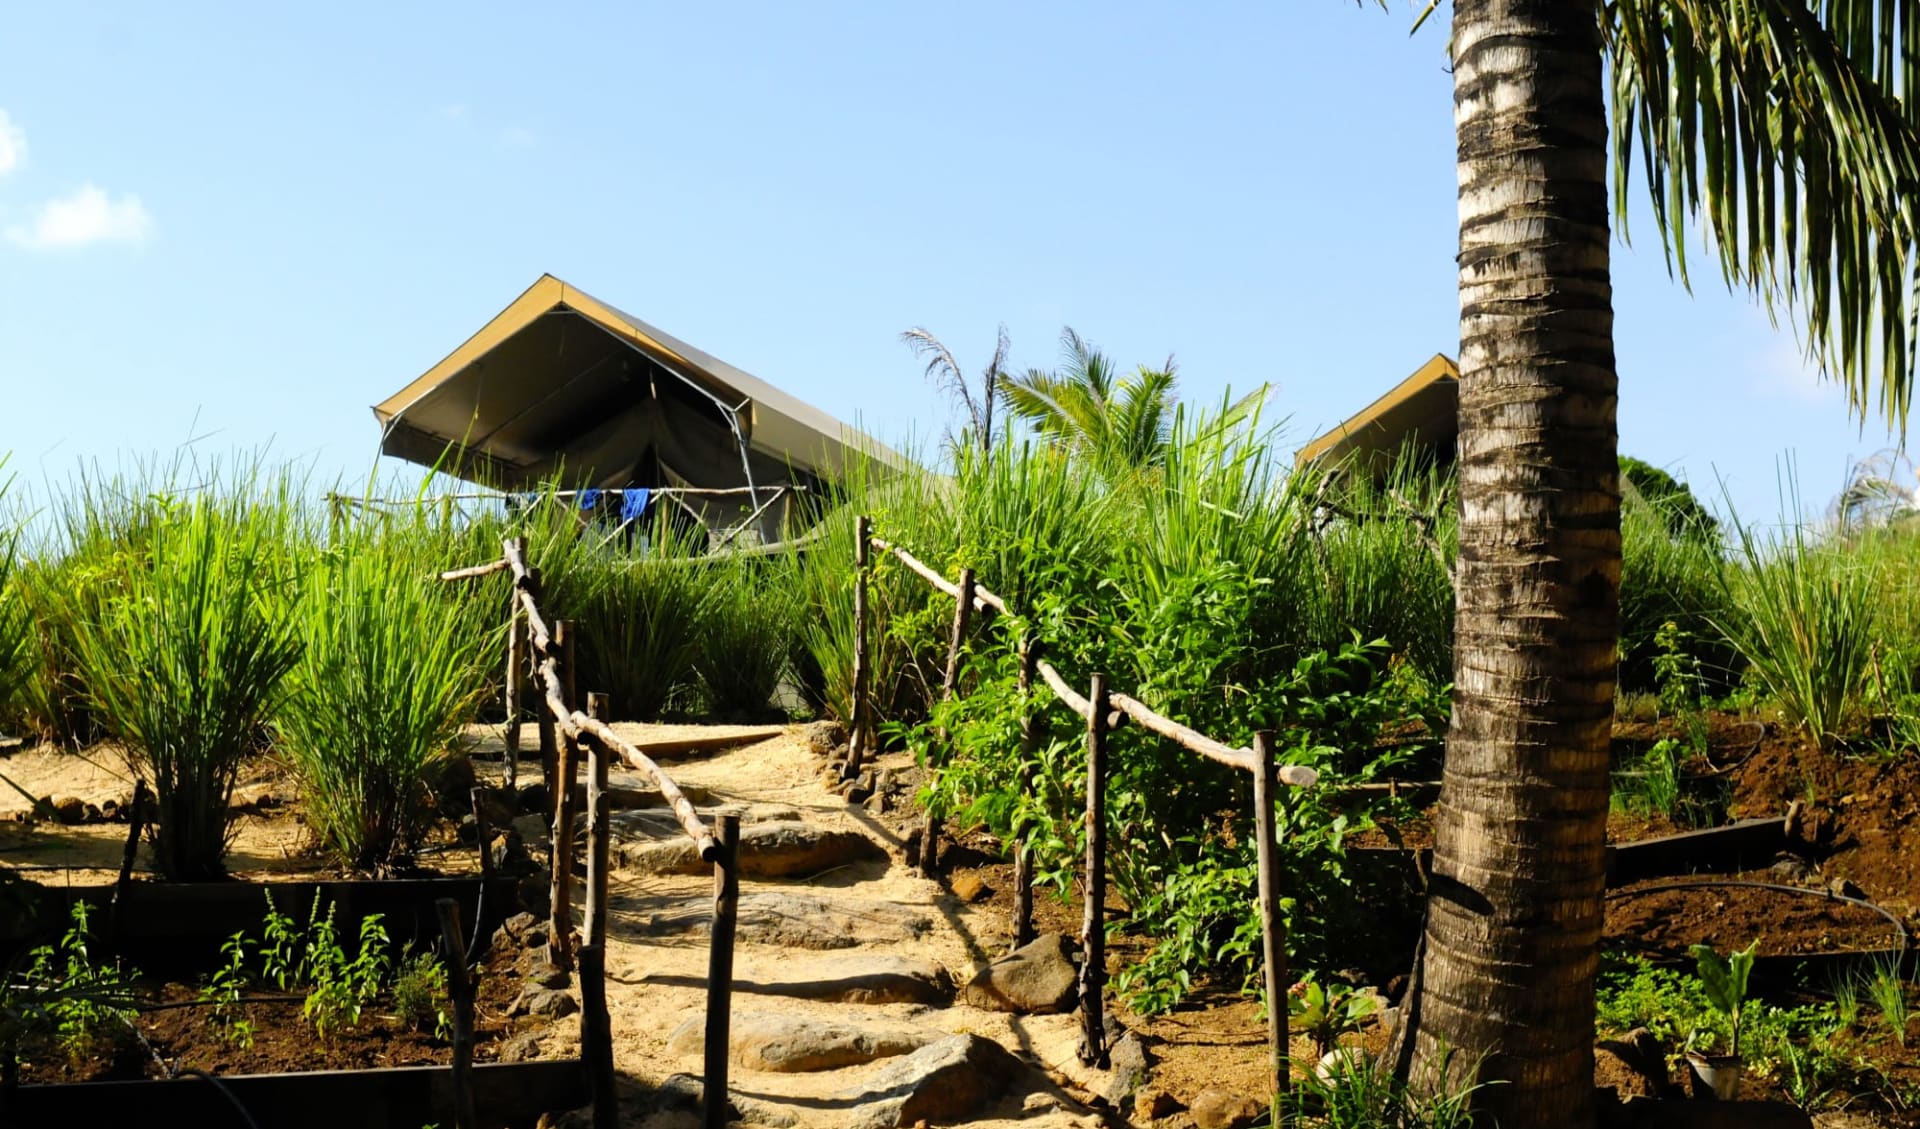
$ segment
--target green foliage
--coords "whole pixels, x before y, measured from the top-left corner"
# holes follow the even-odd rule
[[[1744,618],[1724,578],[1727,568],[1719,536],[1687,524],[1676,531],[1656,507],[1630,492],[1622,501],[1622,571],[1620,591],[1620,686],[1626,691],[1650,691],[1657,686],[1655,664],[1662,652],[1656,637],[1668,623],[1673,623],[1689,654],[1696,660],[1702,693],[1721,693],[1739,681],[1739,656],[1725,635]]]
[[[1359,1029],[1361,1021],[1376,1010],[1377,999],[1337,981],[1322,982],[1310,975],[1295,983],[1288,991],[1287,1005],[1292,1029],[1306,1033],[1314,1043],[1316,1056],[1323,1058],[1336,1047],[1341,1036]]]
[[[416,1030],[429,1032],[442,1039],[450,1037],[451,1027],[447,973],[444,965],[429,952],[402,954],[394,973],[391,989],[392,1002],[397,1017],[403,1024]]]
[[[52,944],[38,946],[24,955],[24,968],[0,978],[0,1059],[11,1060],[23,1043],[36,1038],[50,1038],[60,1051],[76,1062],[95,1052],[103,1043],[131,1026],[134,972],[114,964],[96,963],[89,950],[89,909],[85,902],[75,901],[66,933]]]
[[[300,655],[300,641],[283,607],[290,576],[283,549],[289,534],[287,510],[275,504],[258,504],[251,478],[209,485],[196,493],[150,498],[151,520],[141,544],[118,556],[111,577],[94,590],[97,608],[80,607],[73,619],[75,657],[93,709],[125,750],[131,770],[151,779],[156,795],[155,866],[173,880],[203,879],[220,875],[228,831],[228,800],[241,760],[261,744],[263,722],[281,681]]]
[[[290,672],[273,717],[274,733],[300,780],[308,823],[341,864],[362,869],[379,868],[407,850],[417,836],[431,777],[472,715],[487,682],[483,665],[495,656],[497,604],[481,605],[472,587],[438,581],[446,538],[434,523],[435,508],[422,503],[381,523],[344,526],[307,567],[295,601],[295,621],[306,646]]]
[[[1617,458],[1624,494],[1634,495],[1649,506],[1662,520],[1671,535],[1681,537],[1692,535],[1711,536],[1718,531],[1719,522],[1696,498],[1689,485],[1676,479],[1668,472],[1631,456],[1622,455]]]
[[[1830,747],[1858,714],[1874,652],[1883,575],[1874,557],[1846,553],[1841,545],[1815,543],[1798,527],[1777,542],[1765,543],[1745,525],[1736,525],[1742,567],[1724,573],[1728,596],[1742,614],[1720,621],[1720,627],[1788,715],[1824,748]]]
[[[1899,1046],[1906,1047],[1911,1011],[1907,995],[1907,986],[1896,959],[1883,958],[1876,961],[1866,976],[1865,985],[1868,997],[1878,1011],[1882,1025]]]
[[[697,648],[693,662],[707,710],[726,716],[766,711],[780,682],[790,669],[801,610],[801,593],[796,565],[784,558],[749,558],[737,556],[707,564],[699,575],[705,590],[697,620]]]
[[[1474,1097],[1487,1083],[1477,1082],[1478,1069],[1468,1071],[1458,1080],[1450,1078],[1446,1066],[1451,1054],[1443,1055],[1435,1077],[1403,1082],[1357,1051],[1350,1051],[1337,1058],[1324,1077],[1309,1069],[1277,1107],[1277,1125],[1323,1129],[1465,1129],[1475,1124]]]
[[[1730,1053],[1737,1057],[1740,1053],[1740,1037],[1749,977],[1758,946],[1757,939],[1746,948],[1723,957],[1710,946],[1696,943],[1688,950],[1696,961],[1697,971],[1707,1001],[1728,1020]]]
[[[210,1005],[210,1018],[228,1040],[241,1048],[251,1048],[255,1029],[238,1008],[250,979],[247,971],[249,943],[244,930],[234,933],[221,947],[226,962],[210,975],[200,994],[200,999]]]

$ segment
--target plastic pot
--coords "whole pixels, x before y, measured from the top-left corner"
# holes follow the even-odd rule
[[[1737,1099],[1743,1068],[1743,1060],[1731,1055],[1708,1055],[1688,1053],[1686,1058],[1691,1070],[1691,1089],[1694,1097],[1709,1100],[1732,1101]]]

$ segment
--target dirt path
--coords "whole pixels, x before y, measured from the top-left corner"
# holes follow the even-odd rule
[[[1073,1015],[1018,1016],[935,999],[864,1003],[811,998],[840,978],[937,967],[960,983],[1010,946],[1004,922],[994,910],[971,906],[908,868],[904,852],[908,815],[851,805],[824,787],[821,761],[797,725],[772,739],[721,752],[671,760],[667,771],[692,794],[711,797],[699,806],[739,812],[749,839],[755,824],[801,825],[813,832],[858,834],[868,843],[857,858],[800,876],[742,878],[742,928],[736,953],[732,1092],[746,1124],[836,1127],[880,1122],[903,1054],[819,1070],[754,1069],[813,1032],[835,1025],[845,1033],[904,1047],[966,1034],[994,1041],[1022,1061],[986,1068],[993,1095],[963,1119],[932,1117],[939,1124],[1046,1129],[1099,1125],[1101,1121],[1065,1087],[1063,1069],[1088,1077],[1072,1060],[1078,1044]],[[618,1070],[642,1084],[623,1106],[623,1124],[660,1129],[698,1125],[691,1110],[663,1110],[643,1096],[676,1074],[699,1075],[708,953],[706,926],[713,890],[710,876],[645,873],[645,866],[615,864],[610,884],[608,991]],[[657,837],[634,830],[630,814],[617,837],[615,852],[644,852],[654,839],[669,844],[679,832],[656,818]],[[638,743],[724,728],[620,725],[621,735]],[[948,1091],[967,1083],[942,1076],[932,1086]],[[576,1049],[558,1045],[542,1049],[544,1057]],[[904,767],[907,758],[891,757],[881,767]],[[484,775],[499,772],[498,763],[482,762]]]

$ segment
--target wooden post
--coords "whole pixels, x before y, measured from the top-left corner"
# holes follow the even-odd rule
[[[586,944],[604,952],[607,920],[608,873],[610,858],[610,799],[607,793],[609,753],[597,739],[588,738],[587,745],[589,764],[587,800],[588,814],[587,895],[585,913]],[[606,720],[608,698],[604,693],[590,693],[586,696],[588,716]],[[583,983],[588,973],[582,967]]]
[[[1079,982],[1083,1028],[1082,1060],[1103,1070],[1110,1065],[1105,1037],[1102,994],[1105,981],[1104,924],[1105,863],[1104,802],[1105,751],[1109,704],[1104,674],[1095,673],[1091,678],[1085,748],[1087,765],[1085,826],[1086,840],[1083,933],[1083,960]]]
[[[1254,780],[1255,828],[1258,864],[1258,903],[1263,939],[1263,986],[1266,993],[1270,1055],[1271,1088],[1276,1098],[1288,1091],[1290,1084],[1290,1056],[1287,999],[1288,975],[1284,916],[1282,917],[1276,810],[1280,784],[1272,732],[1255,732],[1253,746],[1257,762]]]
[[[854,647],[849,726],[849,756],[844,778],[857,778],[869,751],[871,722],[867,712],[871,677],[869,639],[868,578],[871,548],[871,519],[863,513],[856,518],[856,532],[854,596]]]
[[[144,777],[136,777],[136,785],[130,802],[128,835],[123,850],[123,855],[110,904],[108,931],[110,936],[117,935],[119,913],[137,856],[138,848],[148,809],[151,804],[151,795]]]
[[[555,788],[558,774],[558,759],[554,720],[545,705],[541,704],[534,709],[542,767],[542,779],[551,794]],[[527,578],[527,589],[537,605],[542,592],[539,569],[529,567]],[[527,645],[527,658],[529,671],[537,671],[544,657],[534,644],[529,626]],[[536,673],[532,679],[536,695],[544,703],[544,691]],[[553,639],[552,643],[557,645],[559,639]],[[557,636],[558,626],[553,629]]]
[[[449,897],[436,900],[435,906],[445,946],[450,995],[453,1006],[452,1075],[456,1129],[478,1129],[472,1084],[473,1020],[474,982],[465,957],[466,950],[459,918],[458,903]]]
[[[503,738],[504,748],[504,784],[510,790],[517,787],[517,773],[521,731],[521,671],[523,664],[524,631],[521,605],[517,590],[509,588],[509,620],[506,647],[504,681],[504,701],[506,716]]]
[[[491,829],[486,813],[485,800],[486,788],[477,786],[470,790],[470,803],[475,822],[476,844],[478,848],[481,874],[483,879],[491,879],[493,875],[493,862],[491,856]]]
[[[941,701],[951,700],[957,690],[965,641],[972,609],[974,589],[974,571],[969,567],[961,570],[946,667],[943,678]],[[920,847],[920,868],[923,875],[931,878],[936,874],[941,830],[941,822],[930,805],[924,821]],[[937,779],[939,767],[934,758],[936,754],[943,757],[949,754],[947,735],[944,730],[938,735],[937,749],[929,751],[929,776]]]
[[[704,1054],[704,1129],[725,1129],[728,1123],[728,1069],[730,1034],[730,1005],[735,933],[737,924],[739,815],[727,813],[715,817],[715,840],[720,850],[714,864],[713,920],[710,932],[710,950]]]
[[[553,799],[553,822],[550,840],[552,869],[550,890],[549,955],[555,967],[565,970],[572,968],[572,892],[575,807],[572,794],[576,776],[575,741],[563,731],[558,739],[556,779],[550,781]],[[575,634],[572,621],[563,619],[555,622],[554,629],[563,704],[569,709],[574,707],[572,665]]]
[[[582,948],[578,956],[578,967],[582,998],[581,1027],[582,1060],[591,1081],[592,1104],[592,1123],[595,1129],[615,1129],[617,1122],[617,1100],[612,1033],[606,999],[604,950],[599,944],[589,943]]]
[[[1021,648],[1018,687],[1022,708],[1020,752],[1021,760],[1018,776],[1019,795],[1023,800],[1030,797],[1032,789],[1033,756],[1038,746],[1040,723],[1037,705],[1031,700],[1040,644],[1026,637]],[[1015,877],[1016,896],[1014,949],[1020,948],[1034,941],[1032,856],[1029,845],[1023,837],[1015,841]]]

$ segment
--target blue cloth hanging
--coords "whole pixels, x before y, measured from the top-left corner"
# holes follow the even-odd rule
[[[596,508],[602,493],[602,489],[594,488],[579,490],[578,499],[579,508],[584,511],[590,511]]]
[[[625,524],[634,521],[644,512],[650,499],[650,488],[628,488],[624,491],[620,517],[621,523]]]

